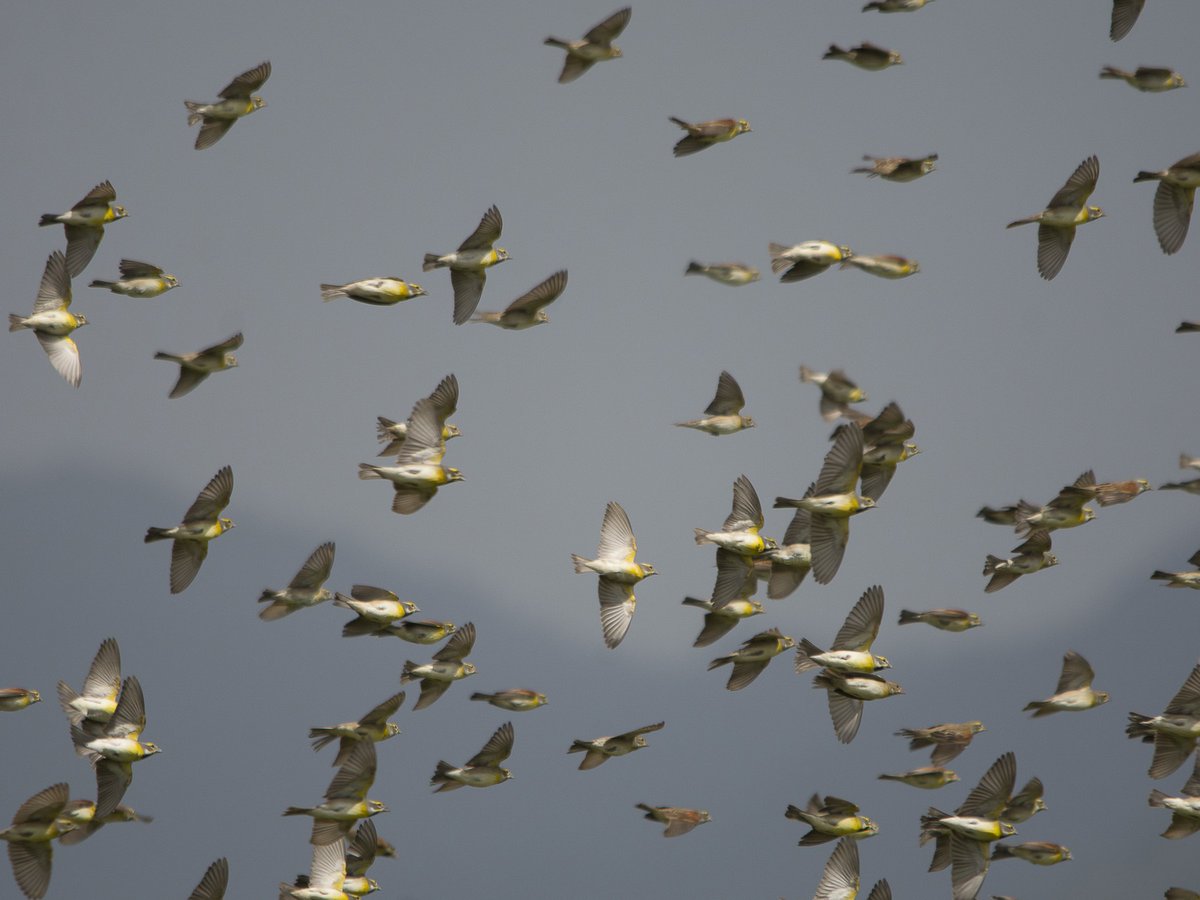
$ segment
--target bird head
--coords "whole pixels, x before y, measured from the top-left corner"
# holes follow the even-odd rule
[[[495,248],[496,256],[496,261],[497,263],[511,259],[509,252],[503,248],[499,247]]]
[[[141,744],[143,756],[147,756],[156,754],[162,752],[158,746],[151,742],[145,742]]]
[[[1086,221],[1091,221],[1105,216],[1104,210],[1097,206],[1089,206],[1086,208],[1087,216]]]
[[[235,354],[231,353],[226,353],[223,358],[223,366],[227,368],[238,366],[238,361]]]
[[[467,662],[462,664],[462,677],[464,677],[475,674],[477,671],[476,666],[472,663]]]
[[[410,295],[413,297],[426,295],[427,293],[423,287],[415,283],[410,283],[408,284]]]
[[[232,519],[228,518],[219,518],[218,522],[221,527],[222,533],[231,530],[236,526]]]
[[[111,208],[112,216],[113,220],[119,219],[127,217],[128,213],[124,207],[120,205],[116,205]]]
[[[871,509],[875,507],[876,503],[874,499],[867,497],[862,497],[859,501],[859,510]]]
[[[179,287],[180,283],[176,276],[169,274],[165,274],[161,276],[168,289],[169,288]]]
[[[366,807],[368,815],[374,815],[380,813],[389,811],[388,807],[383,802],[376,800],[366,800]]]
[[[1011,836],[1016,834],[1015,826],[1010,823],[1004,822],[999,823],[1001,837]]]
[[[465,477],[457,468],[449,468],[446,470],[447,478],[447,482],[465,481]]]
[[[385,728],[385,738],[394,736],[400,733],[400,729],[397,723],[387,722]]]
[[[876,655],[873,657],[874,661],[874,669],[877,670],[886,669],[892,667],[886,657]]]
[[[752,131],[752,130],[747,120],[743,119],[736,120],[736,133],[747,133]]]
[[[265,100],[260,96],[256,95],[251,97],[251,103],[254,110],[265,108],[267,105]]]
[[[401,601],[401,606],[403,609],[406,616],[419,612],[419,608],[415,603],[408,601]]]
[[[87,318],[82,314],[74,314],[75,319],[77,328],[88,324]]]
[[[648,743],[644,735],[636,735],[633,742],[633,746],[635,749],[647,747]]]
[[[652,564],[644,563],[639,564],[643,574],[643,578],[658,574]]]

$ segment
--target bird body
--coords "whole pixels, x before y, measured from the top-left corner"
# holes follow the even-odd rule
[[[185,100],[185,106],[188,111],[187,125],[201,125],[194,147],[198,150],[205,149],[220,140],[238,120],[266,106],[266,102],[254,92],[260,89],[271,74],[271,62],[265,61],[257,66],[244,72],[231,81],[218,95],[220,99],[212,103],[203,103]]]
[[[297,610],[314,606],[333,598],[335,594],[323,587],[325,581],[329,578],[334,560],[335,546],[331,541],[321,545],[314,550],[286,588],[276,590],[268,589],[263,591],[258,602],[270,604],[258,613],[261,620],[274,621]]]
[[[545,39],[544,44],[565,50],[566,56],[558,81],[561,85],[576,80],[597,62],[620,58],[622,50],[611,43],[628,26],[631,16],[631,7],[624,7],[594,26],[580,40],[566,40],[552,36]]]
[[[1039,275],[1046,280],[1052,280],[1061,270],[1074,240],[1076,227],[1104,216],[1103,210],[1097,206],[1089,206],[1085,203],[1095,189],[1099,174],[1099,159],[1094,155],[1082,162],[1044,210],[1031,216],[1010,222],[1008,228],[1034,223],[1039,223],[1037,265]]]
[[[692,260],[685,270],[685,275],[703,275],[719,283],[731,286],[743,286],[760,280],[760,274],[758,269],[739,262],[727,263],[715,263],[703,264]]]
[[[20,687],[13,687],[9,688],[0,688],[0,711],[15,711],[26,708],[34,703],[41,702],[41,696],[39,691]]]
[[[851,249],[825,240],[815,240],[788,246],[773,242],[769,243],[772,273],[780,274],[780,283],[789,283],[804,280],[825,271],[833,265],[844,261],[853,255]]]
[[[741,134],[751,132],[751,127],[745,119],[734,119],[728,118],[696,123],[690,123],[676,117],[669,117],[670,121],[688,133],[673,148],[674,157],[689,156],[716,144],[731,140]]]
[[[866,255],[854,254],[842,262],[840,268],[856,268],[878,277],[895,280],[907,277],[920,271],[920,266],[918,261],[895,255]]]
[[[154,359],[174,362],[180,366],[180,373],[177,382],[168,396],[172,399],[183,396],[190,392],[213,373],[238,366],[237,356],[232,352],[243,344],[243,335],[239,332],[224,341],[195,352],[178,355],[160,351],[154,355]]]
[[[515,737],[512,723],[508,722],[499,727],[480,751],[463,766],[455,767],[444,761],[438,762],[430,784],[437,785],[435,792],[446,792],[465,786],[481,788],[499,784],[512,778],[512,772],[498,765],[511,755]]]
[[[842,48],[835,44],[831,45],[821,59],[842,59],[866,71],[879,71],[895,65],[903,64],[903,59],[900,53],[877,46],[868,42],[864,42],[858,46],[847,49]]]
[[[54,251],[48,258],[39,287],[32,315],[25,317],[15,314],[9,314],[9,333],[25,329],[32,330],[56,371],[75,388],[81,383],[81,368],[78,346],[70,336],[72,332],[89,323],[84,315],[71,313],[69,309],[72,299],[68,259],[59,251]]]
[[[925,157],[917,158],[864,156],[863,160],[872,164],[866,167],[856,167],[850,171],[854,174],[865,174],[869,177],[879,177],[885,180],[901,183],[914,181],[935,170],[935,164],[939,154],[931,154]]]
[[[686,427],[702,431],[715,436],[732,434],[745,429],[755,427],[756,423],[751,417],[741,415],[741,411],[746,402],[742,391],[736,380],[726,371],[721,371],[715,395],[706,409],[704,418],[675,423],[679,427]]]
[[[343,297],[370,305],[383,306],[390,306],[415,297],[426,295],[426,291],[418,284],[408,282],[396,276],[366,279],[339,285],[326,283],[320,285],[322,300],[326,302]]]
[[[648,743],[644,735],[660,730],[665,726],[663,721],[614,736],[608,736],[585,740],[575,739],[566,752],[571,753],[581,752],[585,755],[579,766],[579,770],[589,770],[595,768],[611,758],[625,755],[646,747]]]
[[[645,819],[667,825],[662,835],[669,838],[685,834],[702,824],[710,822],[711,818],[708,812],[703,810],[662,806],[651,806],[647,804],[640,803],[635,805],[638,809],[645,811]]]
[[[1133,72],[1106,65],[1101,71],[1099,77],[1105,79],[1123,80],[1131,86],[1143,92],[1163,92],[1187,86],[1186,81],[1178,72],[1164,67],[1150,67],[1140,66]]]
[[[49,226],[60,223],[64,225],[67,242],[66,260],[66,271],[70,278],[77,277],[86,267],[93,257],[103,237],[105,224],[127,217],[127,212],[123,206],[115,205],[116,193],[110,181],[106,181],[97,185],[82,199],[69,210],[60,214],[42,214],[39,226]]]
[[[174,275],[165,273],[162,269],[151,264],[129,259],[121,259],[119,266],[120,277],[117,281],[93,280],[89,286],[95,288],[105,288],[111,292],[133,298],[143,299],[157,297],[169,290],[179,286],[180,282]]]
[[[503,220],[498,207],[494,205],[486,211],[474,232],[463,241],[456,251],[446,254],[425,253],[422,271],[445,267],[451,269],[451,282],[454,293],[453,320],[455,324],[462,324],[470,320],[478,305],[486,279],[486,269],[510,259],[506,249],[493,246],[502,234]]]
[[[161,540],[173,540],[170,580],[171,593],[180,593],[190,585],[206,557],[209,543],[234,527],[233,521],[219,515],[230,501],[233,488],[233,478],[231,466],[225,466],[215,474],[186,512],[180,525],[168,528],[150,527],[144,539],[145,544]]]

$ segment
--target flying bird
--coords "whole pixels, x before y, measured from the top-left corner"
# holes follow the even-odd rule
[[[757,426],[752,418],[740,413],[746,402],[742,391],[738,383],[728,371],[722,371],[719,376],[715,396],[705,410],[705,417],[687,421],[675,423],[678,427],[684,427],[699,430],[714,436],[728,435]]]
[[[271,62],[265,61],[257,66],[242,73],[235,78],[218,94],[219,100],[209,104],[184,100],[188,115],[187,122],[189,126],[197,125],[201,126],[194,145],[198,151],[211,146],[221,139],[238,120],[266,106],[266,102],[255,94],[271,75]]]
[[[1005,227],[1010,228],[1035,222],[1039,224],[1037,264],[1039,275],[1046,280],[1051,280],[1061,271],[1075,236],[1076,227],[1104,216],[1104,212],[1099,206],[1087,206],[1087,200],[1095,189],[1099,174],[1098,156],[1093,155],[1082,162],[1063,186],[1051,199],[1046,209],[1031,216],[1011,222]]]
[[[411,661],[405,661],[400,681],[404,683],[420,679],[420,695],[413,709],[418,710],[426,708],[436,702],[454,681],[460,680],[476,673],[475,664],[465,662],[465,657],[472,651],[476,636],[475,626],[470,621],[453,634],[450,639],[433,657],[433,661],[426,664],[418,664]]]
[[[607,504],[602,524],[597,557],[590,560],[576,554],[571,554],[575,573],[593,572],[599,575],[598,588],[602,629],[606,646],[611,649],[619,645],[627,632],[636,608],[634,585],[647,577],[657,574],[652,565],[635,561],[637,545],[628,516],[619,503],[612,501]]]
[[[103,238],[105,224],[127,217],[127,212],[123,206],[114,204],[116,192],[111,183],[106,180],[95,187],[68,211],[60,214],[42,214],[39,226],[49,226],[59,223],[64,225],[67,242],[66,267],[69,278],[77,277],[91,261]]]
[[[358,741],[328,786],[321,804],[311,808],[289,807],[283,812],[283,816],[306,815],[314,818],[310,842],[315,846],[336,845],[339,859],[343,859],[343,840],[357,821],[389,810],[384,803],[366,797],[375,779],[377,759],[374,741]]]
[[[311,554],[286,588],[279,590],[265,589],[260,596],[258,602],[271,604],[259,611],[259,618],[265,621],[274,621],[284,617],[297,610],[314,606],[333,598],[335,594],[322,586],[330,576],[335,554],[335,543],[326,542],[316,548]]]
[[[60,251],[54,251],[48,258],[40,284],[32,315],[25,317],[15,314],[9,314],[9,333],[25,329],[32,330],[56,371],[75,388],[81,383],[81,366],[78,346],[70,336],[76,329],[89,323],[85,316],[69,312],[72,295],[66,260]]]
[[[238,366],[237,356],[232,352],[240,347],[244,340],[242,333],[238,332],[226,340],[198,351],[177,355],[161,351],[155,353],[154,359],[177,363],[180,367],[180,373],[177,381],[168,397],[174,399],[186,395],[213,373]]]
[[[505,248],[493,248],[495,241],[499,239],[504,225],[499,209],[494,205],[486,211],[474,232],[463,241],[455,252],[442,255],[427,252],[424,257],[423,271],[444,267],[449,268],[454,296],[453,321],[457,326],[470,320],[477,308],[486,279],[486,269],[511,258]]]
[[[1153,227],[1160,246],[1164,254],[1174,254],[1182,247],[1187,235],[1194,203],[1195,190],[1200,184],[1200,153],[1194,153],[1178,161],[1165,170],[1157,171],[1140,171],[1134,179],[1134,183],[1153,180],[1159,182],[1153,205]]]
[[[669,117],[670,121],[685,131],[687,135],[679,140],[672,149],[675,157],[689,156],[716,144],[729,141],[741,134],[752,132],[751,127],[745,119],[720,119],[696,123],[690,123],[676,117]]]
[[[437,763],[430,785],[437,785],[435,792],[447,792],[466,786],[481,788],[499,784],[512,778],[511,771],[499,765],[511,755],[515,734],[510,721],[499,727],[484,746],[464,766],[456,767],[442,760]]]
[[[548,36],[543,43],[566,51],[563,68],[558,79],[559,84],[571,83],[589,70],[596,62],[619,58],[623,55],[621,49],[612,44],[629,23],[631,16],[631,7],[624,7],[591,28],[582,39],[570,41]]]
[[[90,282],[89,287],[107,289],[113,293],[140,299],[153,298],[181,285],[176,276],[166,273],[160,268],[151,264],[129,259],[121,259],[119,265],[119,278],[115,281],[110,281],[97,279]]]
[[[559,298],[566,288],[568,276],[567,270],[561,270],[548,277],[512,302],[501,312],[478,312],[471,317],[470,322],[483,322],[496,325],[506,330],[523,330],[549,322],[549,317],[544,308]]]
[[[180,593],[191,584],[207,555],[209,543],[234,527],[233,520],[219,516],[230,501],[233,488],[232,468],[227,465],[217,472],[184,514],[181,524],[168,528],[150,527],[144,539],[145,543],[163,540],[173,540],[170,576],[170,590],[172,594]]]

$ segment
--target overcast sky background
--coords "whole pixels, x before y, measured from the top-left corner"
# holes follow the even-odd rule
[[[75,391],[53,371],[31,334],[7,335],[0,361],[6,424],[0,431],[5,592],[0,683],[38,688],[47,702],[0,720],[0,817],[47,785],[67,779],[74,798],[94,795],[94,775],[74,753],[53,690],[60,677],[78,687],[101,640],[113,635],[147,695],[147,738],[164,752],[138,765],[125,801],[156,822],[108,828],[80,846],[56,848],[50,897],[187,896],[213,858],[231,858],[230,898],[262,898],[309,865],[308,821],[279,817],[285,806],[317,804],[335,770],[306,743],[307,728],[356,718],[395,691],[404,659],[427,660],[433,647],[338,636],[347,615],[328,605],[270,624],[256,619],[258,592],[284,586],[317,544],[337,541],[331,589],[375,583],[419,604],[425,617],[477,624],[476,674],[424,711],[400,710],[401,735],[380,747],[375,796],[393,809],[375,822],[401,856],[372,870],[389,896],[809,898],[831,849],[796,848],[805,829],[782,815],[815,791],[856,800],[882,831],[861,845],[864,888],[887,876],[898,898],[949,896],[948,873],[927,874],[917,819],[930,803],[952,809],[1000,753],[1016,751],[1019,783],[1040,775],[1050,810],[1018,827],[1020,839],[1064,842],[1076,860],[1044,871],[1017,861],[995,865],[980,895],[1156,897],[1171,883],[1200,888],[1195,842],[1160,839],[1169,817],[1145,804],[1152,786],[1177,794],[1190,770],[1151,783],[1150,748],[1123,737],[1126,711],[1161,712],[1200,655],[1197,600],[1147,580],[1153,569],[1181,570],[1200,544],[1200,498],[1153,492],[1054,539],[1061,566],[984,596],[983,557],[1015,546],[1013,533],[972,518],[979,505],[1047,500],[1089,466],[1100,479],[1176,480],[1179,451],[1200,452],[1195,410],[1198,340],[1171,331],[1200,312],[1196,296],[1200,235],[1164,258],[1150,226],[1154,186],[1130,181],[1196,151],[1197,87],[1154,96],[1096,77],[1102,66],[1169,65],[1199,83],[1195,8],[1152,2],[1126,40],[1110,44],[1108,1],[936,3],[912,15],[861,14],[859,2],[641,3],[619,42],[626,56],[558,86],[563,53],[540,45],[547,33],[575,39],[614,9],[585,2],[128,3],[45,2],[11,7],[0,40],[3,182],[0,255],[9,311],[29,314],[47,255],[65,245],[61,230],[35,226],[110,178],[130,217],[113,225],[75,288],[84,383]],[[811,582],[708,649],[691,648],[702,617],[679,602],[712,589],[712,550],[693,545],[692,527],[719,528],[741,472],[765,500],[801,493],[819,470],[831,428],[817,416],[818,390],[796,380],[798,364],[843,369],[869,392],[872,413],[894,398],[915,422],[923,454],[903,465],[877,510],[853,520],[847,558],[831,586]],[[826,646],[862,590],[882,584],[886,621],[876,644],[907,694],[868,706],[853,744],[836,742],[823,696],[782,657],[739,694],[705,664],[766,627]],[[375,416],[400,419],[450,371],[462,386],[447,462],[467,475],[411,518],[391,514],[389,485],[356,479],[356,464],[375,458]],[[499,309],[560,267],[571,279],[547,326],[521,333],[452,324],[449,276],[419,271],[423,252],[455,249],[497,203],[511,260],[490,272],[480,309]],[[606,501],[621,501],[656,576],[638,587],[639,610],[622,646],[602,645],[594,577],[573,575],[569,553],[593,554]],[[234,467],[233,532],[219,540],[187,592],[168,595],[169,547],[141,543],[147,525],[172,526],[222,465]],[[1035,273],[1036,231],[1003,226],[1041,209],[1083,158],[1096,153],[1105,219],[1081,229],[1063,272],[1049,284]],[[770,277],[767,243],[822,239],[920,260],[921,274],[898,283],[838,270],[792,286]],[[875,779],[928,763],[892,731],[977,717],[989,727],[953,765],[965,783],[931,793]],[[208,150],[194,152],[182,99],[210,101],[231,78],[268,58],[275,71],[261,92],[269,104]],[[510,717],[517,732],[510,784],[434,797],[427,783],[439,758],[462,764]],[[1113,702],[1092,712],[1030,722],[1020,708],[1051,693],[1066,649],[1084,653]],[[723,368],[738,378],[759,428],[721,439],[671,426],[704,410]],[[197,350],[242,330],[241,366],[168,401],[177,370],[152,354]],[[320,300],[318,284],[393,274],[419,281],[430,295],[390,309]],[[754,132],[690,158],[674,159],[671,117],[749,119]],[[143,302],[86,287],[114,275],[123,256],[163,265],[183,287]],[[569,742],[661,721],[646,750],[581,773]],[[907,186],[847,174],[863,154],[916,156],[939,152],[938,172]],[[820,58],[828,44],[866,40],[902,51],[907,65],[876,74]],[[979,611],[987,626],[959,636],[895,624],[899,610],[941,606]],[[708,808],[714,822],[669,842],[633,808],[636,802]],[[763,281],[737,290],[681,274],[690,259],[756,264]],[[466,698],[515,686],[548,692],[548,708],[512,715]],[[766,532],[781,538],[789,516],[771,511]]]

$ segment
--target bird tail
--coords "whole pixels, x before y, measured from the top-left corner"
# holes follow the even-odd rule
[[[814,655],[821,655],[824,651],[805,637],[797,648],[794,669],[797,674],[805,672],[818,667],[818,665],[809,658]]]
[[[17,314],[9,314],[9,333],[18,331],[26,327],[24,317]]]
[[[475,692],[470,695],[469,699],[472,701],[482,701],[487,702],[492,699],[493,695],[486,694],[481,692]]]
[[[1187,454],[1180,454],[1179,461],[1179,466],[1181,469],[1193,467],[1195,463],[1200,462],[1200,458],[1188,456]]]
[[[1014,528],[1019,535],[1026,535],[1032,530],[1033,526],[1029,521],[1031,517],[1036,515],[1040,512],[1040,508],[1021,498],[1016,507]]]
[[[1119,79],[1124,80],[1132,77],[1133,73],[1111,66],[1104,66],[1100,73],[1099,77],[1103,79]]]
[[[95,288],[103,288],[110,289],[115,286],[115,282],[96,279],[90,282],[89,286]]]
[[[203,114],[198,111],[203,104],[194,101],[184,100],[185,106],[189,112],[187,123],[190,126],[200,124],[203,120]]]
[[[80,725],[85,715],[71,705],[74,700],[78,699],[80,695],[65,682],[60,680],[57,685],[57,693],[61,708],[68,717],[72,725]]]
[[[905,609],[900,610],[899,623],[900,625],[916,623],[920,622],[920,616],[915,612]]]
[[[848,57],[847,51],[844,50],[835,44],[831,44],[829,48],[823,56],[822,59],[844,59]]]
[[[429,271],[443,266],[444,264],[440,262],[440,257],[436,254],[430,253],[426,253],[423,260],[422,271]]]
[[[178,363],[182,362],[178,356],[161,351],[155,353],[153,358],[156,360],[164,360]]]
[[[313,751],[319,751],[329,744],[336,740],[338,736],[334,733],[332,729],[323,727],[310,728],[309,737],[312,742]]]
[[[988,554],[986,558],[985,564],[982,575],[993,575],[997,570],[997,566],[1007,561],[993,555]]]
[[[799,372],[799,379],[801,383],[810,383],[813,379],[814,371],[801,364]],[[778,245],[772,245],[772,252],[774,252],[774,247]]]
[[[397,423],[387,417],[379,416],[377,419],[377,437],[380,442],[386,442],[392,440],[392,435],[390,431]]]
[[[682,602],[682,605],[697,607],[707,610],[711,601],[704,600],[690,597],[686,597]]]
[[[401,683],[407,683],[413,680],[419,679],[420,676],[413,674],[413,670],[419,665],[411,660],[407,660],[404,664],[400,679]]]
[[[1026,224],[1030,224],[1038,221],[1037,215],[1013,221],[1006,225],[1006,228],[1011,228]]]
[[[1138,172],[1137,176],[1132,180],[1136,183],[1151,180],[1161,180],[1159,174],[1155,172],[1145,171],[1144,170]]]
[[[707,668],[709,671],[726,664],[733,662],[733,656],[729,655],[716,658],[710,662]]]
[[[1148,802],[1149,806],[1159,808],[1164,806],[1163,800],[1166,799],[1166,794],[1160,790],[1154,788],[1151,792],[1148,798]]]
[[[320,288],[322,300],[326,302],[341,297],[347,296],[343,286],[330,284],[321,284]]]
[[[685,275],[698,274],[703,274],[704,269],[702,265],[695,261],[690,261],[685,271]]]
[[[44,214],[40,217],[39,226],[47,226],[57,224],[59,218],[54,214]]]
[[[370,464],[360,462],[359,467],[358,477],[362,480],[378,479],[383,477],[378,472],[376,467]]]
[[[461,783],[450,778],[447,773],[456,767],[443,760],[439,760],[435,768],[435,772],[430,783],[439,785],[438,792],[442,792],[454,790],[463,786]]]
[[[775,498],[773,505],[773,508],[799,508],[800,504],[800,500],[780,496]]]
[[[881,774],[877,776],[878,780],[897,781],[903,781],[903,777],[891,774]]]
[[[289,807],[281,814],[285,816],[306,815],[310,813],[311,809],[307,808]]]
[[[694,528],[695,542],[698,546],[707,543],[711,543],[707,532],[701,528]]]
[[[165,529],[151,526],[148,530],[144,539],[144,543],[149,543],[157,541],[170,539],[169,529]]]
[[[1156,732],[1150,724],[1151,717],[1146,715],[1134,712],[1128,714],[1128,724],[1125,731],[1126,735],[1131,738],[1140,738],[1147,742],[1152,741]]]
[[[575,573],[579,574],[589,571],[587,564],[590,561],[576,554],[571,555]]]
[[[72,725],[70,731],[72,740],[77,754],[86,758],[95,766],[101,756],[98,752],[90,749],[85,745],[93,739],[78,725]]]
[[[562,39],[551,36],[544,39],[544,44],[566,50],[569,49],[569,43]]]
[[[1173,574],[1161,570],[1157,570],[1150,576],[1151,580],[1169,581],[1173,579]]]
[[[690,131],[691,127],[691,124],[683,120],[676,117],[671,116],[668,121],[670,121],[678,126],[683,129]]]
[[[1014,856],[1009,847],[1001,843],[997,843],[993,847],[991,858],[993,860],[998,860],[1014,858]]]
[[[1052,709],[1047,709],[1047,704],[1043,701],[1030,701],[1023,709],[1023,711],[1034,711],[1033,718],[1044,716],[1055,711]]]

